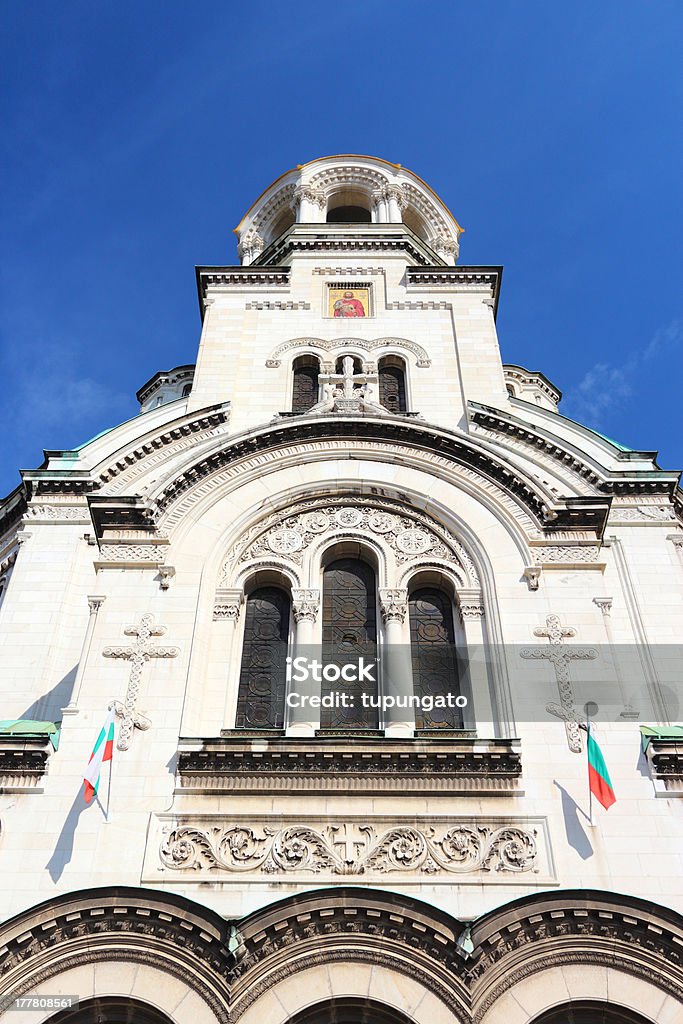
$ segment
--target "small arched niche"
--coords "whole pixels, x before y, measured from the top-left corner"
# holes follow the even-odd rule
[[[353,361],[353,370],[354,374],[362,374],[362,362],[361,358],[350,353],[345,353],[338,357],[335,362],[335,374],[342,374],[344,371],[344,359],[349,355]]]
[[[328,200],[326,223],[370,223],[372,219],[369,196],[364,191],[348,189],[334,193]]]
[[[390,412],[394,414],[404,414],[407,410],[406,372],[404,360],[397,356],[389,355],[380,359],[378,365],[379,391],[379,400],[381,405]]]
[[[301,414],[308,412],[319,400],[319,384],[320,362],[318,358],[312,355],[302,355],[295,359],[293,364],[292,413]]]

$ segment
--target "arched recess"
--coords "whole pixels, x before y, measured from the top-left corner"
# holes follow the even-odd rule
[[[404,414],[407,410],[407,385],[405,360],[392,354],[381,358],[378,363],[379,393],[380,404],[390,412],[396,414]]]
[[[377,576],[375,567],[358,544],[347,543],[336,544],[325,554],[322,576],[322,655],[325,666],[336,666],[340,669],[349,663],[357,664],[362,658],[366,664],[376,664],[378,635],[377,594]],[[337,729],[379,728],[379,709],[367,706],[364,697],[375,703],[378,695],[378,678],[376,672],[371,680],[358,679],[345,681],[342,687],[351,700],[350,707],[322,708],[321,713],[321,727]],[[339,683],[323,678],[320,692],[324,697],[339,690]]]
[[[255,729],[282,728],[285,718],[286,662],[290,632],[291,598],[287,590],[276,581],[250,588],[246,596],[235,724],[237,728]]]
[[[433,906],[398,893],[351,886],[337,886],[329,889],[308,890],[270,905],[241,920],[239,930],[240,946],[235,952],[237,983],[234,988],[233,1020],[242,1024],[288,1024],[305,1021],[322,1007],[376,1006],[393,1013],[392,1022],[416,1024],[470,1024],[469,1001],[456,942],[464,925]],[[335,1021],[333,1014],[324,1022]]]
[[[457,729],[463,727],[464,719],[462,708],[430,706],[426,698],[434,698],[460,694],[459,670],[456,643],[455,609],[453,599],[445,587],[432,584],[424,583],[408,591],[408,609],[413,686],[415,694],[421,698],[421,703],[416,713],[416,728],[421,729]]]
[[[292,412],[296,414],[302,414],[309,411],[317,402],[319,397],[319,386],[320,360],[314,355],[303,355],[295,358],[293,363],[292,402]]]
[[[171,1018],[150,1004],[133,997],[96,996],[90,999],[79,1000],[78,1008],[62,1010],[48,1019],[47,1024],[120,1024],[172,1024]]]

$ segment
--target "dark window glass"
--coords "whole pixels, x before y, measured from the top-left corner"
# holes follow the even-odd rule
[[[283,727],[286,674],[286,664],[290,601],[288,595],[278,587],[262,587],[252,592],[247,600],[236,722],[237,728],[278,728]]]
[[[432,696],[459,695],[459,688],[452,606],[450,598],[437,588],[422,588],[414,592],[409,598],[409,615],[414,693],[421,698]],[[435,708],[429,711],[419,707],[416,711],[416,723],[418,729],[462,728],[462,710],[457,708]]]
[[[379,370],[379,395],[381,405],[390,412],[398,414],[407,412],[406,397],[405,374],[401,367],[396,365],[388,365],[380,363]]]
[[[305,413],[317,403],[319,395],[319,366],[318,359],[303,357],[294,362],[292,412],[300,414]]]
[[[371,215],[369,211],[359,206],[342,206],[328,211],[326,219],[328,223],[371,223]]]
[[[356,665],[361,655],[366,663],[375,662],[377,638],[376,621],[375,575],[373,568],[357,559],[339,559],[329,564],[324,572],[323,593],[323,660],[326,665]],[[363,708],[361,694],[365,693],[376,700],[378,692],[375,672],[375,681],[347,682],[322,681],[322,696],[332,692],[349,694],[353,699],[354,707],[321,709],[321,727],[326,728],[377,728],[379,721],[378,708]]]

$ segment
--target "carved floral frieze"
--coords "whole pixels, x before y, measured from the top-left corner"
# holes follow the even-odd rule
[[[469,882],[526,880],[536,882],[539,873],[552,882],[552,870],[544,819],[506,820],[465,818],[392,820],[388,819],[326,819],[229,818],[203,815],[192,818],[157,820],[158,863],[163,870],[184,875],[184,880],[201,881],[208,876],[234,882],[247,876],[265,881],[284,875],[302,878],[352,876],[374,877],[396,875],[417,881],[452,881],[455,875]]]

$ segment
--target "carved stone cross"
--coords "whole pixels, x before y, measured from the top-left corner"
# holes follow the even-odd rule
[[[363,411],[388,415],[388,411],[370,397],[371,385],[377,382],[377,373],[355,373],[353,356],[345,356],[342,360],[342,374],[321,374],[319,379],[323,386],[325,397],[308,411],[312,413],[317,413],[334,411],[343,413]]]
[[[150,728],[151,721],[136,711],[143,665],[152,658],[175,658],[179,653],[178,647],[165,647],[150,643],[150,638],[163,635],[166,631],[166,627],[153,625],[153,615],[146,614],[141,617],[139,626],[127,626],[124,630],[125,635],[137,637],[135,643],[129,646],[114,646],[103,648],[103,656],[111,658],[125,659],[131,662],[128,686],[124,703],[115,700],[108,706],[115,709],[116,715],[122,719],[117,748],[122,751],[129,749],[134,728],[144,731]]]
[[[331,840],[333,847],[342,847],[341,858],[346,864],[350,865],[354,863],[356,859],[356,848],[364,846],[367,841],[363,838],[355,838],[355,826],[345,823],[338,826],[332,826],[331,831],[335,834],[335,838]]]
[[[534,628],[534,636],[549,638],[549,647],[526,648],[521,651],[521,657],[527,659],[547,659],[553,663],[560,696],[560,704],[546,704],[546,711],[564,720],[569,748],[573,752],[581,753],[582,749],[580,729],[578,723],[569,669],[571,660],[592,660],[598,656],[594,648],[564,647],[564,639],[576,636],[576,630],[570,627],[562,627],[558,615],[547,615],[545,627]]]

